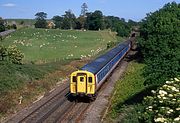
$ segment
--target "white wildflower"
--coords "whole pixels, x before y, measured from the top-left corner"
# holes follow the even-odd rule
[[[153,107],[152,106],[148,106],[149,110],[151,108],[152,110]]]
[[[157,96],[160,100],[161,96],[160,95]]]
[[[175,81],[179,82],[180,80],[178,78],[174,78]]]
[[[178,117],[173,120],[175,121],[180,121],[180,117]]]
[[[173,82],[171,81],[166,81],[166,84],[171,84]]]
[[[164,86],[163,84],[163,87],[167,87],[166,83]]]
[[[161,117],[163,118],[158,118],[154,119],[156,123],[157,122],[164,122],[165,120],[165,118]]]
[[[167,95],[170,97],[173,97],[173,95],[171,94]]]
[[[177,112],[178,110],[179,112],[180,108],[176,108]]]
[[[163,97],[163,99],[168,99],[165,97]]]
[[[168,94],[167,93],[167,92],[163,90],[159,90],[159,94],[162,95]]]
[[[171,109],[168,111],[173,112],[173,110]]]
[[[154,95],[156,92],[157,91],[151,90],[151,91]]]

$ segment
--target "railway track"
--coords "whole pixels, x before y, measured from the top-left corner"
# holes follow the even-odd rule
[[[90,104],[89,101],[85,100],[80,98],[75,100],[70,94],[69,91],[69,84],[65,84],[60,87],[63,88],[59,90],[48,97],[47,98],[47,99],[39,101],[36,105],[35,107],[31,107],[30,109],[26,109],[17,114],[13,117],[6,122],[8,123],[49,123],[49,122],[53,123],[66,122],[71,122],[75,121],[77,122],[86,110]],[[78,111],[78,115],[77,113]]]
[[[25,123],[32,122],[38,122],[42,121],[48,117],[48,115],[52,112],[59,106],[63,104],[65,100],[67,100],[68,93],[69,89],[69,85],[67,84],[63,84],[61,89],[56,91],[56,92],[51,95],[48,96],[44,98],[45,99],[38,102],[37,103],[37,104],[31,107],[20,112],[13,117],[11,119],[6,122],[9,123],[22,123],[27,122]]]

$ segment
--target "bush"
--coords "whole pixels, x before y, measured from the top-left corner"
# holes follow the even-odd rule
[[[117,45],[119,42],[110,41],[107,43],[107,47],[106,48],[108,49],[113,47]]]
[[[47,23],[45,19],[41,19],[43,20],[37,20],[35,24],[35,28],[46,28],[47,27]]]
[[[140,28],[140,34],[139,45],[144,57],[144,60],[147,65],[144,70],[144,75],[146,78],[146,82],[144,83],[150,85],[155,84],[159,85],[166,81],[167,80],[171,78],[173,78],[180,74],[180,43],[180,15],[179,17],[180,9],[180,4],[176,4],[174,1],[173,3],[169,3],[167,4],[161,9],[153,13],[148,14],[145,20],[144,19]]]
[[[145,122],[149,122],[149,123],[153,122],[157,122],[159,123],[163,122],[170,123],[178,123],[180,120],[180,91],[179,93],[180,85],[180,77],[178,78],[176,78],[170,81],[166,81],[166,84],[165,84],[156,91],[152,90],[153,96],[149,96],[145,97],[144,101],[144,105],[147,107],[144,110],[143,114],[141,116],[141,121]]]
[[[8,48],[1,45],[0,46],[0,61],[6,61],[11,62],[15,64],[22,64],[22,60],[24,56],[24,54],[18,49],[17,48],[15,45],[11,46],[8,47]]]

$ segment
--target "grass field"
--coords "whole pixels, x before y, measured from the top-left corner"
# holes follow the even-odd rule
[[[125,104],[126,105],[130,105],[133,101],[133,103],[137,101],[138,101],[138,97],[134,97],[138,95],[137,94],[145,89],[145,87],[143,84],[145,79],[144,78],[142,75],[142,71],[145,65],[141,63],[133,62],[131,62],[128,67],[123,79],[119,80],[116,84],[113,97],[112,98],[111,103],[111,107],[108,113],[109,117],[109,120],[112,122],[115,118],[115,122],[120,122],[118,118],[119,113],[123,110],[128,110],[125,112],[130,112],[129,107],[123,108]],[[127,114],[122,114],[125,115]]]
[[[43,62],[43,63],[50,62],[58,61],[68,59],[77,59],[85,57],[90,57],[97,54],[101,51],[106,48],[107,41],[108,42],[117,40],[115,33],[107,31],[85,31],[67,30],[43,29],[39,29],[25,28],[27,29],[22,29],[18,30],[14,33],[5,38],[2,43],[5,45],[16,45],[25,55],[24,62],[29,62],[31,61],[40,63]]]

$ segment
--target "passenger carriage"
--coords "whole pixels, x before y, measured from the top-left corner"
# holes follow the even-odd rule
[[[97,91],[101,86],[108,76],[114,69],[121,60],[127,53],[130,50],[131,46],[131,41],[126,41],[122,43],[121,43],[117,46],[109,51],[103,55],[92,61],[84,66],[79,70],[74,72],[71,74],[70,85],[70,93],[75,96],[78,95],[93,97],[95,96]]]

